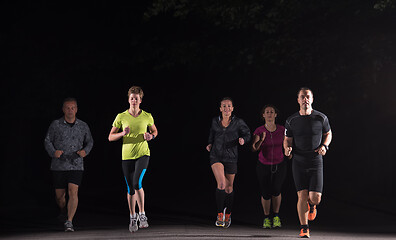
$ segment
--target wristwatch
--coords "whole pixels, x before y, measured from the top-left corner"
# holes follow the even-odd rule
[[[321,145],[325,147],[326,151],[330,150],[329,149],[329,146],[322,143]]]

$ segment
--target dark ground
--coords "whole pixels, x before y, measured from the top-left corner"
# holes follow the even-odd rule
[[[172,211],[148,207],[147,214],[149,218],[150,228],[137,231],[134,235],[128,232],[128,213],[126,209],[123,213],[114,211],[85,203],[81,203],[74,221],[76,231],[72,233],[64,233],[62,223],[56,219],[56,208],[33,208],[26,205],[2,209],[1,222],[1,231],[2,239],[119,239],[134,238],[155,239],[260,239],[264,238],[285,239],[297,238],[299,230],[298,219],[295,209],[285,205],[282,208],[281,213],[283,228],[276,230],[267,230],[261,229],[262,217],[261,211],[257,212],[254,205],[242,200],[237,202],[244,207],[235,206],[235,212],[233,216],[232,226],[228,229],[219,229],[214,226],[215,213],[207,211],[211,207],[180,205]],[[390,239],[396,237],[396,220],[394,216],[365,208],[358,207],[325,197],[322,203],[318,208],[318,215],[316,220],[310,223],[311,237],[315,239]],[[183,214],[182,210],[190,208],[189,214]]]

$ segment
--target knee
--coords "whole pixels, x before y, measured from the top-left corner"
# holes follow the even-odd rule
[[[271,200],[271,195],[269,194],[262,194],[263,201],[264,200],[266,201]]]
[[[271,192],[271,197],[277,197],[281,195],[281,189],[279,188],[274,188],[276,187],[272,188],[270,194]]]
[[[63,195],[56,195],[56,201],[59,202],[65,201],[65,194],[61,194]]]
[[[68,192],[70,198],[77,198],[78,196],[78,189],[76,189],[72,188],[74,189],[69,189]]]
[[[319,194],[314,194],[310,195],[310,202],[315,205],[318,205],[321,201],[321,195]]]
[[[133,190],[131,191],[135,190],[137,191],[143,188],[143,185],[142,184],[144,172],[140,175],[140,178],[136,179],[134,179],[132,186]]]
[[[225,190],[227,194],[234,192],[233,191],[233,186],[228,186],[224,188],[226,189]]]
[[[308,201],[309,197],[308,191],[304,190],[300,191],[298,193],[298,199],[302,201]]]
[[[271,197],[272,198],[282,197],[281,196],[281,192],[274,192]]]
[[[320,201],[320,199],[314,199],[316,200],[311,200],[311,203],[314,205],[319,205]]]

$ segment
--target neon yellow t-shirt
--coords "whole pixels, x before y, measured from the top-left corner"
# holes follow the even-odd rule
[[[139,158],[146,155],[150,157],[150,150],[147,142],[144,138],[144,133],[148,132],[148,127],[153,125],[154,121],[152,115],[142,110],[139,116],[134,117],[126,110],[125,112],[119,113],[114,121],[112,126],[118,128],[122,130],[128,126],[130,127],[130,133],[124,136],[123,135],[122,156],[122,160],[135,159]]]

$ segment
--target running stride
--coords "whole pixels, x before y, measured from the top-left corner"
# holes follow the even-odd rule
[[[143,97],[143,90],[137,86],[132,86],[128,92],[128,100],[130,105],[129,109],[117,115],[113,123],[113,126],[108,137],[109,141],[116,141],[123,138],[122,153],[122,169],[127,185],[127,197],[130,213],[130,217],[129,232],[136,232],[140,228],[148,228],[148,223],[144,208],[144,191],[142,187],[142,180],[149,164],[150,150],[147,142],[153,140],[158,134],[157,128],[155,127],[153,118],[151,114],[140,109],[140,105]],[[136,212],[136,201],[139,209],[138,215]],[[121,128],[122,132],[118,132]]]
[[[256,170],[259,183],[261,197],[261,201],[264,213],[264,217],[263,228],[276,228],[281,227],[281,221],[279,216],[279,212],[282,198],[281,195],[281,189],[287,173],[287,163],[284,161],[283,146],[285,128],[282,126],[275,123],[278,112],[274,105],[267,105],[263,107],[261,115],[265,122],[266,123],[256,129],[253,134],[253,142],[252,147],[253,151],[258,152],[258,160]],[[273,218],[270,217],[271,204],[272,202]]]
[[[206,148],[210,153],[210,164],[217,183],[216,195],[217,211],[217,219],[214,225],[221,227],[228,228],[231,223],[231,215],[234,196],[233,185],[234,179],[237,172],[238,149],[238,145],[243,145],[250,140],[250,130],[243,120],[232,115],[234,108],[231,98],[223,98],[220,104],[220,108],[221,116],[213,118],[209,136],[209,143]]]
[[[308,88],[301,88],[298,93],[298,102],[300,106],[300,110],[288,118],[285,125],[286,128],[284,145],[285,151],[285,155],[290,156],[293,152],[292,161],[293,159],[292,170],[298,196],[297,210],[301,226],[300,237],[306,238],[310,237],[308,222],[314,220],[317,214],[316,206],[320,203],[322,195],[323,183],[323,157],[327,152],[332,138],[332,134],[329,121],[326,115],[312,108],[313,98],[313,92]]]

